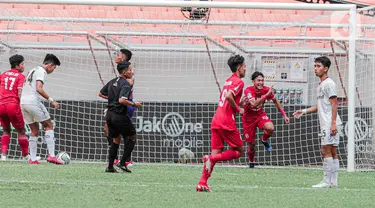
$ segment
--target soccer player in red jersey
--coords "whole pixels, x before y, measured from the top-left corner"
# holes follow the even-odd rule
[[[210,192],[211,190],[207,183],[210,176],[216,163],[222,161],[237,159],[244,153],[243,142],[241,139],[240,134],[236,126],[235,118],[237,113],[243,114],[244,110],[238,106],[241,99],[244,83],[241,79],[245,76],[246,68],[244,61],[244,57],[237,55],[229,58],[228,65],[233,73],[226,81],[220,95],[219,103],[211,124],[211,148],[212,150],[211,155],[206,155],[202,158],[204,165],[201,178],[196,187],[197,192],[205,191]],[[223,152],[224,142],[225,142],[230,146],[229,150]]]
[[[26,135],[25,136],[24,120],[20,105],[20,100],[22,89],[24,83],[25,77],[22,73],[24,70],[24,57],[20,55],[14,55],[9,58],[11,69],[2,73],[0,76],[0,120],[3,130],[3,134],[1,138],[2,147],[1,148],[1,160],[6,160],[7,151],[10,141],[10,134],[11,130],[10,123],[11,123],[18,133],[18,142],[21,148],[22,154],[25,158],[28,154],[28,141]]]
[[[243,122],[244,139],[248,144],[247,152],[249,161],[249,167],[254,169],[254,160],[256,151],[255,146],[256,130],[257,128],[265,130],[262,138],[262,142],[265,147],[267,151],[271,152],[272,148],[268,141],[268,140],[272,135],[274,131],[274,125],[270,119],[263,110],[263,106],[266,100],[272,100],[276,107],[282,115],[285,123],[289,123],[289,119],[282,107],[280,103],[276,98],[272,91],[274,90],[270,87],[264,86],[264,75],[260,72],[257,71],[252,74],[251,78],[253,82],[253,86],[247,87],[244,92],[244,96],[240,103],[244,108],[245,111],[242,118]]]

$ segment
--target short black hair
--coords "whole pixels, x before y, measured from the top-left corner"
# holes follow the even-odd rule
[[[60,66],[60,64],[61,64],[59,59],[53,54],[47,54],[45,57],[44,62],[43,60],[43,64],[50,64]]]
[[[316,62],[321,63],[324,67],[328,67],[328,69],[330,68],[331,64],[331,62],[329,58],[325,56],[320,56],[322,57],[317,57],[314,62]]]
[[[233,56],[229,58],[227,63],[229,66],[232,72],[236,72],[239,65],[244,63],[244,59],[245,60],[243,56],[239,55],[234,55],[236,56]]]
[[[126,60],[124,61],[130,61],[132,56],[132,52],[130,50],[126,49],[121,49],[120,52],[126,56]]]
[[[9,58],[9,63],[10,61],[11,68],[17,68],[15,67],[19,65],[24,61],[24,57],[21,55],[15,54],[17,55],[14,55]]]
[[[258,76],[262,76],[264,79],[264,74],[262,72],[256,71],[252,74],[251,79],[252,80],[254,81]]]
[[[117,68],[119,74],[121,74],[129,69],[129,67],[131,63],[127,61],[122,61],[118,63]]]

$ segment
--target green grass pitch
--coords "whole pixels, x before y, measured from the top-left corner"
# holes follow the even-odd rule
[[[318,183],[322,178],[322,171],[305,169],[255,169],[215,167],[214,173],[209,182],[213,191],[212,193],[196,193],[195,188],[201,172],[201,166],[155,165],[143,165],[137,164],[131,168],[134,173],[104,173],[105,164],[73,164],[62,166],[44,163],[37,165],[30,165],[20,162],[0,162],[0,201],[1,207],[45,207],[49,208],[58,207],[173,207],[181,208],[186,207],[279,207],[297,207],[301,208],[316,207],[374,207],[375,187],[375,172],[362,172],[348,173],[342,170],[339,174],[339,189],[311,189],[311,185]]]

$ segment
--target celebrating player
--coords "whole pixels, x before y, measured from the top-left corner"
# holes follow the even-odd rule
[[[44,106],[42,98],[48,100],[51,105],[55,108],[59,108],[59,104],[51,97],[47,94],[43,87],[46,81],[46,75],[51,73],[55,70],[56,66],[60,66],[60,61],[55,55],[51,54],[47,54],[43,62],[42,66],[39,66],[33,69],[28,73],[22,94],[21,101],[21,106],[25,121],[25,123],[29,125],[31,132],[29,139],[30,155],[29,164],[40,164],[36,158],[37,148],[37,142],[39,131],[39,123],[41,123],[45,131],[45,141],[47,145],[48,153],[47,162],[58,164],[63,164],[63,162],[56,159],[55,154],[55,145],[53,125],[51,121],[50,116],[45,106]]]
[[[272,100],[276,107],[282,115],[285,123],[289,123],[289,119],[282,107],[280,103],[276,98],[272,91],[274,90],[264,85],[264,75],[260,72],[257,71],[252,74],[251,78],[254,86],[247,87],[244,92],[244,97],[241,101],[241,105],[243,105],[245,110],[244,114],[242,118],[243,122],[244,138],[248,145],[247,151],[249,162],[249,167],[254,169],[254,162],[256,150],[255,146],[256,132],[257,128],[265,130],[262,138],[262,142],[265,147],[267,151],[271,152],[272,148],[268,141],[268,140],[272,135],[274,131],[274,126],[272,122],[266,114],[263,109],[264,104],[266,100]]]
[[[323,180],[319,183],[311,187],[315,188],[327,188],[331,187],[335,188],[338,187],[338,175],[339,163],[337,151],[337,147],[339,144],[339,135],[338,130],[342,130],[342,122],[337,112],[338,108],[337,100],[336,85],[334,81],[328,77],[328,71],[331,65],[331,62],[329,58],[323,56],[315,59],[314,67],[316,76],[321,80],[317,88],[317,104],[309,108],[297,111],[293,114],[296,119],[307,113],[318,112],[321,133],[320,133],[322,144],[322,154],[324,159],[323,164],[323,169],[324,173]]]
[[[21,148],[22,156],[26,157],[28,154],[28,142],[27,138],[25,134],[24,121],[20,105],[20,100],[22,89],[24,83],[25,77],[22,73],[24,70],[24,57],[20,55],[14,55],[9,58],[11,69],[2,73],[0,76],[0,120],[3,130],[3,134],[1,138],[2,147],[1,148],[1,160],[6,160],[7,151],[9,146],[10,141],[11,123],[18,133],[18,142]]]
[[[127,61],[128,62],[130,61],[132,57],[132,53],[130,50],[126,49],[122,49],[121,48],[120,53],[117,54],[115,62],[118,64],[119,63],[123,61]],[[129,97],[129,101],[133,102],[133,94],[134,76],[134,72],[132,78],[126,79],[126,81],[128,81],[132,88],[131,89],[131,93]],[[109,145],[111,145],[113,141],[113,138],[110,138],[108,132],[108,127],[106,122],[104,125],[104,129]],[[131,121],[135,110],[134,106],[128,106],[128,115],[130,119]],[[131,165],[132,167],[133,163],[131,160],[131,156],[130,154],[128,158],[126,158],[126,166],[130,167]],[[101,97],[105,99],[109,99],[105,96],[100,93],[99,92],[99,97]],[[119,161],[117,157],[114,162],[114,164],[117,164]],[[105,111],[105,116],[106,114],[107,108]],[[125,141],[130,141],[126,139],[125,137]]]
[[[126,166],[125,162],[133,150],[136,142],[136,131],[134,126],[128,115],[128,106],[133,106],[136,108],[141,108],[141,102],[133,102],[128,100],[130,96],[132,88],[128,81],[125,80],[132,78],[132,68],[129,62],[121,62],[117,64],[117,69],[120,75],[119,77],[115,78],[110,81],[101,89],[100,93],[107,97],[108,103],[108,110],[106,116],[106,120],[108,127],[109,133],[109,137],[114,139],[109,151],[109,163],[106,172],[117,172],[113,167],[115,158],[116,159],[119,146],[121,140],[121,136],[126,139],[124,152],[120,162],[116,165],[121,169],[126,172],[131,172]]]
[[[244,82],[240,79],[245,76],[246,68],[244,61],[244,57],[237,55],[229,58],[228,65],[233,73],[226,81],[220,96],[219,103],[211,124],[211,148],[212,150],[211,155],[205,155],[203,158],[204,165],[201,177],[196,188],[197,192],[205,191],[210,192],[211,190],[207,183],[210,176],[216,163],[217,162],[230,160],[239,158],[244,153],[243,143],[241,139],[240,134],[236,127],[235,117],[237,113],[243,114],[244,110],[238,106],[241,98],[244,85]],[[230,146],[229,150],[223,152],[224,145],[224,141]]]

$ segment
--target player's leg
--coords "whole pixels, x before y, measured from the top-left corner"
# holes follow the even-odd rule
[[[211,155],[204,155],[202,159],[204,165],[203,166],[201,177],[196,187],[196,191],[201,192],[210,192],[211,190],[208,185],[207,183],[212,171],[214,166],[211,162],[210,157],[221,153],[223,148],[224,148],[224,140],[218,129],[211,129]]]
[[[25,124],[23,116],[20,105],[18,104],[11,104],[13,105],[8,105],[7,111],[8,109],[8,115],[13,126],[16,130],[18,134],[18,142],[20,146],[22,154],[22,155],[25,159],[28,155],[29,153],[29,145],[27,137],[25,133]]]
[[[37,143],[39,131],[39,123],[36,122],[28,124],[31,132],[30,131],[29,141],[29,145],[30,155],[29,164],[39,164],[39,163],[37,159]],[[28,121],[25,116],[25,120],[27,124]]]
[[[272,147],[270,144],[268,139],[273,135],[274,130],[274,126],[271,120],[264,114],[260,120],[258,124],[258,127],[264,130],[264,132],[262,138],[262,142],[265,147],[266,150],[270,152],[272,151]]]
[[[7,112],[6,105],[0,105],[0,119],[1,125],[3,129],[3,133],[1,139],[1,160],[5,161],[7,158],[7,154],[10,142],[10,132],[11,134],[10,120]]]
[[[116,115],[114,112],[108,111],[106,117],[106,122],[108,126],[108,131],[109,137],[113,138],[113,141],[109,149],[108,158],[108,165],[105,171],[108,172],[117,172],[114,167],[114,162],[117,157],[117,154],[121,139],[120,131],[116,128],[115,123],[116,125]]]
[[[128,141],[125,142],[124,150],[123,155],[120,161],[119,166],[122,169],[127,172],[132,172],[126,168],[126,161],[130,156],[135,146],[136,142],[137,135],[136,134],[136,130],[130,119],[127,116],[127,120],[124,123],[126,127],[127,128],[123,128],[123,130],[121,133],[124,139],[128,137]]]
[[[331,172],[331,176],[330,181],[332,189],[333,188],[337,188],[338,186],[338,178],[339,164],[339,160],[337,150],[337,148],[339,144],[339,139],[340,137],[339,132],[341,132],[341,130],[342,126],[338,126],[337,129],[338,129],[338,133],[334,136],[333,137],[333,144],[331,150],[333,161]]]
[[[135,108],[134,106],[128,106],[128,112],[127,110],[129,118],[131,121],[134,114]],[[131,153],[127,159],[126,157],[126,166],[130,166],[129,167],[133,165],[133,161],[131,159]],[[129,100],[132,102],[133,102],[133,100]],[[126,141],[125,137],[124,140],[125,141]]]
[[[321,148],[323,159],[323,180],[319,183],[315,185],[311,186],[314,188],[329,188],[331,184],[330,182],[331,178],[331,174],[333,165],[332,150],[333,145],[330,134],[328,133],[330,132],[325,129],[321,132],[322,136],[322,150]]]
[[[240,157],[244,152],[243,143],[241,139],[240,134],[237,130],[233,131],[221,130],[221,129],[217,131],[215,136],[218,136],[217,133],[221,135],[220,138],[223,138],[230,147],[231,148],[223,152],[220,151],[224,148],[222,147],[220,143],[213,144],[211,145],[215,145],[220,144],[217,146],[213,146],[213,148],[212,149],[217,151],[218,152],[213,151],[213,153],[209,156],[205,156],[204,159],[206,170],[208,174],[208,177],[210,177],[212,173],[214,167],[217,162],[231,160],[240,158]],[[198,188],[197,186],[197,190],[199,191]]]
[[[1,124],[3,129],[3,133],[1,139],[1,145],[2,143],[1,150],[1,160],[4,161],[7,159],[7,154],[10,142],[10,131],[11,133],[10,122],[7,126],[6,121],[4,118],[0,118],[1,120]]]
[[[256,137],[256,132],[257,126],[259,119],[255,119],[251,122],[247,121],[243,123],[244,139],[247,144],[247,154],[249,162],[249,168],[253,168],[255,167],[255,163],[256,145],[255,141]]]

